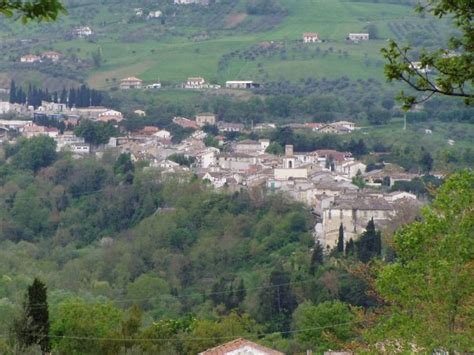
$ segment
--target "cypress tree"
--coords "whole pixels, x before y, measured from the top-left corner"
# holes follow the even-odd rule
[[[317,241],[313,250],[313,251],[310,264],[309,271],[311,275],[314,275],[316,270],[318,266],[323,264],[324,260],[323,252],[323,248],[319,241]]]
[[[353,240],[352,238],[346,243],[345,252],[346,256],[353,255],[354,255],[355,251],[355,245]]]
[[[372,218],[368,223],[366,230],[361,236],[357,243],[357,252],[359,260],[365,263],[369,261],[373,258],[381,255],[381,233],[376,231],[374,222]]]
[[[337,252],[339,253],[343,253],[344,251],[344,230],[343,225],[341,222],[339,229],[338,241],[337,246]]]
[[[10,84],[9,101],[9,102],[13,104],[13,103],[17,103],[17,93],[16,84],[14,80],[12,79]]]
[[[32,345],[39,345],[43,353],[47,353],[50,351],[49,332],[49,315],[47,297],[47,289],[44,283],[35,278],[32,284],[28,288],[22,314],[20,318],[15,321],[14,326],[14,332],[17,340],[21,348],[25,349]]]

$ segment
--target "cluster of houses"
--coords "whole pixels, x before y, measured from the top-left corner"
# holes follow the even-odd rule
[[[39,55],[31,54],[27,54],[20,57],[20,62],[28,64],[39,63],[46,61],[55,63],[58,62],[61,56],[61,53],[54,51],[45,51]]]
[[[322,42],[322,40],[319,35],[318,33],[312,32],[306,32],[302,34],[302,39],[304,43],[318,43]],[[357,43],[361,41],[368,41],[369,39],[369,33],[349,33],[345,40],[347,40],[352,42]]]
[[[354,239],[363,232],[368,222],[373,217],[378,225],[387,222],[396,211],[395,205],[402,199],[416,200],[416,196],[402,192],[385,194],[374,188],[386,183],[386,173],[382,171],[366,172],[366,166],[354,158],[351,153],[332,150],[318,150],[310,152],[296,152],[292,145],[286,145],[284,154],[276,155],[266,152],[272,141],[267,139],[226,142],[225,132],[245,132],[251,130],[238,123],[219,122],[214,113],[199,113],[192,119],[177,116],[172,121],[181,127],[194,130],[190,136],[177,144],[173,144],[171,132],[154,126],[146,126],[135,132],[125,132],[122,136],[112,138],[106,147],[92,147],[71,131],[60,132],[57,128],[40,126],[38,118],[45,117],[63,120],[67,129],[74,127],[81,118],[102,122],[121,122],[124,118],[121,112],[102,107],[71,108],[59,103],[43,102],[41,106],[32,112],[33,121],[0,121],[0,132],[15,129],[27,138],[42,135],[51,136],[57,143],[57,149],[70,151],[77,155],[97,153],[107,149],[130,153],[133,161],[148,161],[150,169],[159,169],[163,175],[182,176],[195,175],[216,188],[231,191],[253,188],[262,188],[271,193],[282,192],[307,205],[318,218],[313,235],[325,248],[332,249],[337,243],[339,227],[343,225],[346,239]],[[288,125],[294,128],[326,132],[340,129],[342,133],[356,129],[355,124],[346,120],[329,124],[313,123]],[[207,134],[202,130],[205,125],[215,125],[220,133],[215,138],[218,143],[217,147],[205,145]],[[352,183],[354,177],[362,177],[371,189],[362,191]],[[414,175],[398,173],[390,176],[390,185],[396,181],[413,179]],[[183,156],[192,166],[182,166],[172,160],[170,156]],[[271,123],[254,126],[254,130],[273,129],[277,126]],[[147,114],[143,110],[136,115]]]
[[[144,85],[143,80],[134,76],[121,79],[119,85],[120,89],[124,90],[133,89],[159,89],[162,87],[161,82],[157,81],[157,82],[146,85]],[[182,83],[181,87],[185,89],[219,89],[222,87],[219,85],[207,83],[203,77],[188,77],[186,82]],[[256,82],[247,80],[245,81],[227,81],[225,85],[226,89],[252,89],[259,88],[260,84]]]

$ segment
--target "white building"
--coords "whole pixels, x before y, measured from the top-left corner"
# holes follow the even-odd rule
[[[28,64],[41,62],[41,57],[36,55],[30,54],[26,54],[28,55],[25,55],[20,58],[20,62],[23,63],[28,63]]]
[[[78,27],[74,28],[72,32],[74,36],[81,38],[86,38],[92,35],[93,33],[92,29],[88,26],[80,26],[82,27]]]
[[[252,81],[226,81],[226,88],[233,89],[249,89],[256,88],[260,87],[260,84]]]
[[[368,41],[369,39],[369,33],[349,33],[348,38],[350,40],[355,42],[364,41]]]
[[[200,77],[189,77],[185,85],[185,88],[190,89],[200,89],[204,88],[206,83],[204,78]]]
[[[147,17],[147,18],[151,19],[155,19],[161,17],[162,15],[162,11],[161,11],[155,10],[157,11],[150,11]]]
[[[320,42],[319,34],[318,33],[308,32],[307,33],[303,33],[303,42],[306,43],[315,43]]]
[[[171,137],[171,133],[169,131],[165,130],[161,130],[154,134],[154,136],[155,136],[162,139],[170,139]]]

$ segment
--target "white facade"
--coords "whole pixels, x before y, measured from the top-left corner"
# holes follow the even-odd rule
[[[318,33],[313,33],[309,32],[311,33],[304,33],[303,36],[303,42],[306,43],[315,43],[320,42],[320,41]]]
[[[349,33],[348,39],[352,41],[358,42],[359,41],[365,41],[369,40],[369,34],[367,33]]]
[[[185,85],[185,88],[192,89],[200,89],[204,88],[206,83],[204,78],[200,77],[189,77]]]
[[[81,38],[85,38],[91,36],[93,33],[92,29],[88,26],[83,26],[73,29],[73,34],[78,37]]]
[[[41,62],[41,57],[34,55],[29,54],[24,56],[23,55],[20,59],[20,62],[23,63],[30,63],[28,64],[34,63]]]
[[[171,133],[169,131],[165,130],[161,130],[159,131],[153,135],[157,137],[159,137],[157,138],[167,139],[171,138]]]
[[[307,169],[293,168],[276,168],[278,169],[274,169],[274,179],[277,180],[289,180],[290,178],[295,179],[299,178],[302,179],[307,179],[308,175],[308,173]]]

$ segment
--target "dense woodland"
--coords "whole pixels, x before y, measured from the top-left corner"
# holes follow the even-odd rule
[[[388,269],[381,268],[380,289],[373,293],[373,274],[367,272],[367,263],[384,267],[378,260],[383,257],[390,267],[397,267],[399,258],[419,258],[406,252],[404,238],[393,244],[393,232],[380,233],[372,222],[368,220],[367,232],[356,242],[349,242],[328,254],[312,240],[313,217],[304,207],[279,194],[273,195],[258,189],[236,193],[217,193],[192,176],[181,178],[167,176],[132,163],[128,155],[115,156],[109,152],[100,160],[92,159],[75,160],[67,155],[56,155],[53,141],[46,137],[37,137],[5,148],[0,163],[1,227],[0,231],[1,313],[0,333],[10,334],[1,344],[4,354],[21,345],[40,344],[40,340],[21,338],[22,320],[46,301],[23,305],[25,291],[36,277],[46,284],[49,310],[49,345],[62,353],[117,353],[121,348],[151,353],[194,353],[237,336],[243,336],[291,353],[311,348],[317,351],[337,347],[367,347],[384,325],[383,316],[394,295],[384,285],[392,276]],[[445,184],[434,206],[450,205],[452,197],[460,193],[463,199],[455,203],[458,211],[472,204],[472,173],[464,172]],[[448,341],[458,341],[459,349],[470,349],[469,324],[459,323],[455,330],[446,334]],[[452,236],[456,239],[473,231],[469,214],[447,224],[455,223],[460,233]],[[432,347],[439,343],[420,334],[420,344]],[[466,260],[472,257],[472,240],[466,238]],[[462,290],[461,304],[472,295]],[[393,222],[392,227],[410,221],[414,216],[407,220]],[[299,331],[316,325],[321,328],[303,332]],[[447,249],[443,258],[449,258],[452,249]],[[407,324],[402,312],[399,322]],[[412,323],[417,332],[422,324]]]

